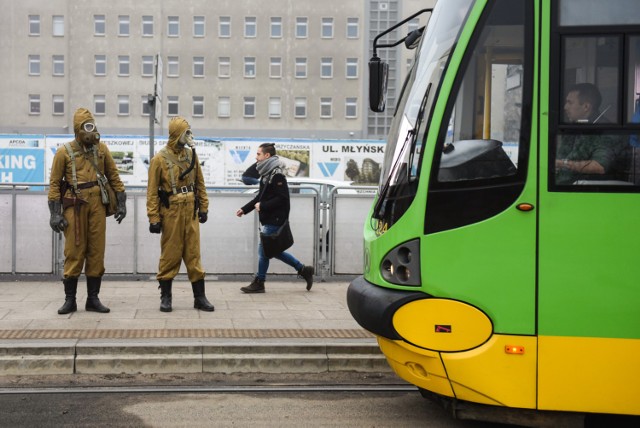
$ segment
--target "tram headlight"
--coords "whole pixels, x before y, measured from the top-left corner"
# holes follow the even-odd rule
[[[419,239],[415,239],[404,243],[396,247],[387,253],[383,259],[380,267],[382,277],[388,282],[401,285],[420,286],[420,250]]]

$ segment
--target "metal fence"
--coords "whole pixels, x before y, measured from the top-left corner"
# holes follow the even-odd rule
[[[292,194],[290,220],[295,242],[289,251],[305,264],[313,264],[318,275],[324,279],[334,275],[356,275],[362,273],[363,248],[362,233],[364,222],[374,197],[373,187],[352,187],[364,193],[340,193],[337,188],[330,191],[311,188],[309,192]],[[49,226],[49,212],[47,202],[47,184],[28,185],[14,184],[0,188],[0,234],[5,238],[0,240],[0,274],[14,274],[18,280],[22,276],[37,274],[61,275],[64,261],[64,236],[53,232]],[[237,209],[247,203],[254,195],[247,192],[247,187],[216,187],[207,190],[210,201],[208,222],[200,225],[202,264],[208,275],[236,275],[253,274],[257,269],[257,251],[259,225],[256,213],[239,218],[234,215]],[[146,188],[129,187],[127,191],[127,216],[119,225],[112,217],[108,218],[105,262],[106,274],[155,274],[160,256],[160,235],[149,233],[146,211]],[[269,273],[292,273],[290,267],[278,261],[273,261]],[[183,265],[180,273],[186,272]]]

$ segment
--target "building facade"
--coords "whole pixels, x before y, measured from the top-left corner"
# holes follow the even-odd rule
[[[431,6],[436,0],[367,0],[347,2],[336,0],[315,1],[307,0],[192,0],[84,1],[62,0],[0,0],[3,12],[0,18],[0,53],[3,64],[0,68],[0,87],[5,101],[0,106],[0,133],[71,133],[73,112],[82,105],[94,112],[102,133],[143,135],[149,132],[150,121],[149,96],[156,86],[156,64],[162,65],[155,133],[166,133],[167,120],[176,115],[186,117],[198,135],[287,138],[384,138],[397,91],[405,74],[410,56],[400,48],[386,51],[382,57],[390,62],[389,107],[386,113],[374,115],[368,109],[368,67],[373,37],[390,25],[422,8]],[[420,25],[417,20],[389,37],[404,36],[408,27]]]

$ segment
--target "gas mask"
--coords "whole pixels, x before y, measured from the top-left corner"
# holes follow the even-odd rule
[[[193,135],[191,129],[186,129],[180,137],[177,143],[180,148],[184,148],[185,145],[191,147],[193,147]]]
[[[92,121],[88,121],[83,123],[78,132],[78,140],[84,145],[88,147],[92,146],[100,141],[100,135],[97,130],[96,123]]]

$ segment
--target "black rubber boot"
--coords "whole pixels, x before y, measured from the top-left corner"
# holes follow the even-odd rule
[[[103,313],[107,313],[110,312],[110,309],[104,306],[99,300],[98,295],[100,291],[102,277],[87,277],[87,292],[88,294],[86,303],[85,308],[87,311],[91,311]]]
[[[172,312],[172,280],[159,280],[159,287],[161,291],[161,298],[160,311],[165,312]]]
[[[313,279],[314,269],[312,266],[303,266],[298,272],[299,277],[303,278],[306,282],[306,290],[309,291],[312,287],[313,283]]]
[[[65,302],[62,307],[58,308],[58,314],[68,314],[77,311],[76,296],[78,278],[65,278],[63,280],[65,295]]]
[[[205,295],[205,286],[204,279],[200,280],[192,283],[192,287],[194,296],[194,308],[197,309],[210,312],[214,311],[214,307],[207,299]]]
[[[241,287],[241,291],[248,294],[253,293],[264,293],[265,291],[265,281],[255,277],[251,283],[247,286],[245,287]]]

